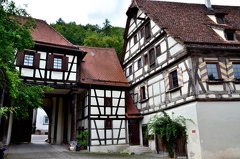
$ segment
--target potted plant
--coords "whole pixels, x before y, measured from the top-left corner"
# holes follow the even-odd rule
[[[88,137],[88,132],[85,130],[83,131],[78,135],[77,134],[76,140],[77,138],[77,145],[80,146],[81,151],[83,149],[87,149]]]

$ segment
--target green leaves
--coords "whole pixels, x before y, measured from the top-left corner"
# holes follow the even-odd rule
[[[110,25],[110,21],[107,19],[105,20],[103,28],[97,25],[93,25],[89,24],[85,25],[78,25],[74,22],[66,23],[62,20],[64,19],[59,18],[59,20],[55,23],[57,24],[51,24],[51,26],[57,30],[59,32],[67,39],[72,43],[76,45],[80,45],[97,47],[110,48],[115,48],[116,51],[119,58],[122,51],[123,42],[123,38],[124,28],[118,27],[114,27]]]
[[[187,138],[186,121],[191,121],[192,123],[192,120],[188,119],[186,119],[182,116],[174,117],[174,113],[172,113],[172,117],[169,116],[166,112],[162,111],[161,110],[160,114],[156,114],[150,121],[148,124],[148,129],[146,134],[149,134],[147,133],[151,132],[155,134],[159,134],[162,142],[166,147],[167,150],[169,154],[169,157],[173,157],[174,155],[174,150],[177,145],[177,141],[179,140],[183,140],[183,147],[187,142]]]
[[[19,78],[19,73],[15,67],[15,55],[17,51],[21,51],[24,49],[28,49],[34,47],[34,42],[32,41],[31,32],[34,27],[35,27],[35,23],[33,19],[31,19],[24,9],[18,8],[16,7],[14,2],[0,1],[0,63],[0,88],[5,90],[5,92],[9,95],[4,99],[8,99],[7,105],[0,106],[0,116],[2,115],[6,116],[9,111],[14,113],[15,117],[24,119],[28,117],[28,109],[37,108],[42,105],[42,98],[44,94],[44,87],[38,86],[25,85]]]

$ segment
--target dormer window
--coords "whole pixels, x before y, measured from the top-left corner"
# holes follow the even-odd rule
[[[223,14],[215,14],[217,23],[220,24],[225,24],[225,15]]]
[[[232,41],[236,39],[235,36],[235,31],[231,30],[225,30],[225,36],[226,40]]]

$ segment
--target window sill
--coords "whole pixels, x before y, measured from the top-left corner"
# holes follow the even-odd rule
[[[237,84],[240,84],[240,79],[235,79],[233,82]]]
[[[138,102],[142,103],[146,102],[148,99],[144,99],[142,100],[141,100]]]
[[[173,92],[178,90],[182,87],[179,86],[177,87],[171,88],[167,91],[169,92]]]
[[[210,80],[206,81],[207,83],[212,84],[221,84],[225,81],[222,79],[213,79],[215,80]]]

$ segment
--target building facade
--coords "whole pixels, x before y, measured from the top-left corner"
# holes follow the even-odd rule
[[[240,117],[238,113],[240,110],[240,85],[239,81],[240,75],[240,60],[239,56],[240,46],[240,17],[240,7],[211,5],[209,1],[206,5],[202,4],[176,3],[170,2],[139,0],[133,0],[127,12],[128,19],[127,20],[124,38],[125,41],[121,61],[126,76],[130,84],[130,94],[135,104],[143,117],[139,122],[139,136],[140,144],[148,146],[153,150],[162,151],[158,148],[161,146],[157,138],[149,138],[147,142],[144,139],[144,133],[148,122],[158,111],[163,109],[168,113],[174,112],[176,116],[181,115],[192,120],[195,123],[187,122],[188,143],[186,148],[188,157],[193,159],[206,158],[236,158],[240,157],[239,150],[240,147],[238,137],[240,133],[239,125]]]

